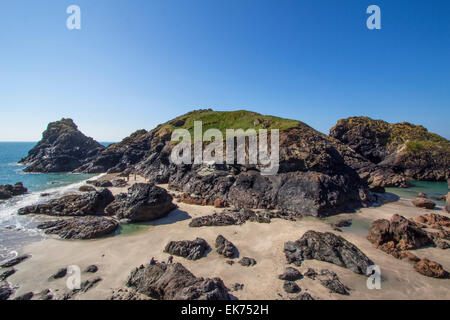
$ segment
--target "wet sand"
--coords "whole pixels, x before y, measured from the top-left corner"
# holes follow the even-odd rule
[[[298,270],[305,272],[309,266],[317,270],[328,269],[337,273],[343,283],[352,289],[349,296],[331,293],[316,280],[305,278],[297,282],[304,292],[309,292],[315,299],[450,299],[450,280],[435,279],[423,276],[415,271],[411,263],[399,260],[377,249],[366,239],[368,227],[371,221],[382,218],[390,219],[394,213],[409,217],[418,216],[431,211],[413,207],[408,200],[400,200],[395,202],[387,203],[379,207],[363,208],[356,213],[339,215],[331,219],[353,218],[353,227],[344,228],[342,233],[333,230],[329,221],[312,218],[306,218],[293,222],[274,218],[270,224],[263,224],[248,222],[241,226],[189,228],[188,224],[192,218],[211,214],[222,209],[177,203],[179,208],[166,217],[140,227],[141,231],[130,234],[121,234],[97,240],[83,241],[68,241],[56,239],[48,239],[24,248],[21,253],[29,253],[33,257],[16,266],[17,272],[7,280],[16,287],[16,296],[32,291],[37,292],[49,288],[57,296],[67,291],[65,284],[67,278],[49,281],[49,277],[62,267],[77,265],[83,270],[88,266],[94,264],[100,268],[96,274],[82,273],[82,281],[99,277],[103,279],[98,285],[86,293],[76,295],[74,299],[106,299],[110,297],[113,290],[124,286],[128,276],[134,268],[147,263],[153,257],[160,261],[167,261],[168,254],[163,253],[164,246],[171,240],[192,240],[198,237],[204,238],[213,249],[206,256],[196,261],[190,261],[180,257],[174,257],[174,262],[180,262],[197,276],[208,277],[220,277],[229,289],[236,283],[244,284],[244,290],[231,292],[237,299],[289,299],[297,294],[286,294],[283,289],[283,281],[278,279],[278,275],[288,266],[283,252],[284,242],[297,240],[308,230],[329,231],[340,235],[357,246],[381,268],[382,282],[380,290],[369,290],[366,285],[367,277],[329,263],[313,260],[306,260]],[[219,255],[214,248],[215,239],[220,233],[236,245],[239,250],[239,257],[236,261],[245,256],[257,259],[257,264],[253,267],[244,267],[236,263],[231,266],[226,263],[227,259]],[[446,270],[450,270],[450,249],[425,248],[413,252],[420,257],[426,257],[441,263]],[[126,192],[126,188],[110,188],[114,194]],[[446,212],[434,210],[434,212],[448,216]],[[146,180],[138,176],[138,183]],[[134,177],[130,176],[130,183],[134,183]]]

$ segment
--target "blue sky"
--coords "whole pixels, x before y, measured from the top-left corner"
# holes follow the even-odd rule
[[[0,141],[37,141],[48,122],[65,117],[72,117],[83,132],[100,141],[118,141],[140,128],[151,129],[158,124],[196,108],[212,108],[218,110],[244,109],[300,120],[325,133],[342,117],[363,115],[392,122],[407,121],[421,125],[450,139],[450,1],[310,0],[286,0],[274,1],[252,0],[196,0],[192,1],[160,0],[40,0],[3,0],[0,6]],[[366,8],[373,3],[381,7],[382,30],[368,30],[366,26]],[[82,30],[66,29],[67,8],[72,3],[81,7]]]

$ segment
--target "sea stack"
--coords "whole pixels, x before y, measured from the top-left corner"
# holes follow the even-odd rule
[[[85,162],[89,159],[94,157],[105,148],[92,138],[87,137],[79,131],[72,119],[64,119],[50,123],[44,132],[41,140],[29,153],[27,157],[19,162],[29,166],[23,171],[30,172],[40,172],[44,173],[61,172],[70,172],[81,166]]]

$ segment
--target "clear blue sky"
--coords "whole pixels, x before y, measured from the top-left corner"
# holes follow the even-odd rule
[[[65,117],[72,117],[83,132],[100,141],[118,141],[138,129],[148,129],[195,108],[212,108],[218,110],[248,109],[262,113],[298,119],[325,133],[342,117],[364,115],[392,122],[407,121],[425,126],[430,130],[450,139],[450,1],[366,0],[288,0],[274,1],[252,0],[141,0],[2,0],[0,7],[0,140],[37,141],[48,122]],[[71,31],[66,28],[66,8],[72,4],[80,5],[82,12],[82,31]],[[380,5],[382,15],[382,30],[372,31],[366,28],[366,8],[372,4]]]

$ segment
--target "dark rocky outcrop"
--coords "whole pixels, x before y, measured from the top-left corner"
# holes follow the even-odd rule
[[[289,281],[295,281],[299,280],[303,278],[303,276],[300,271],[292,267],[287,267],[285,270],[285,272],[283,274],[279,275],[279,279]]]
[[[303,274],[307,277],[311,279],[315,280],[316,276],[318,275],[316,271],[314,269],[310,268],[308,268],[308,270]]]
[[[81,192],[94,192],[97,190],[93,187],[88,185],[84,185],[80,187],[79,190]]]
[[[112,233],[117,229],[119,225],[115,220],[103,217],[88,216],[86,217],[81,217],[45,222],[37,226],[38,229],[43,229],[48,234],[55,234],[64,239],[76,239],[81,240],[98,238]]]
[[[102,190],[78,194],[67,195],[57,199],[51,200],[46,203],[30,206],[19,209],[18,213],[19,215],[34,214],[43,214],[53,216],[76,216],[99,215],[103,215],[106,207],[109,204],[114,200],[112,193],[107,189],[100,189]]]
[[[163,300],[230,300],[228,292],[222,280],[218,278],[209,279],[199,278],[196,277],[180,263],[168,264],[157,263],[153,265],[142,266],[132,271],[127,281],[127,285],[138,292],[154,299]]]
[[[368,240],[376,246],[379,249],[399,259],[402,258],[402,252],[406,250],[417,249],[428,245],[432,245],[433,243],[432,239],[428,233],[417,226],[416,223],[412,222],[401,216],[394,214],[390,221],[385,219],[380,219],[372,222],[370,231],[368,235]]]
[[[24,187],[22,182],[17,182],[14,186],[12,185],[0,185],[0,200],[6,200],[12,198],[12,197],[22,195],[28,192],[28,189]]]
[[[63,119],[59,121],[50,123],[44,132],[41,141],[29,152],[28,156],[20,161],[20,162],[29,166],[24,170],[27,172],[70,172],[78,168],[88,161],[95,158],[105,147],[91,138],[87,137],[79,131],[72,119]]]
[[[432,201],[428,199],[422,197],[418,197],[411,200],[411,201],[414,206],[421,208],[430,209],[434,209],[436,204]]]
[[[200,238],[196,238],[195,240],[191,241],[186,240],[182,241],[172,241],[167,244],[164,250],[164,252],[191,260],[197,260],[203,257],[206,251],[210,248],[208,244],[204,239]]]
[[[16,300],[24,301],[27,300],[31,300],[33,298],[34,294],[33,292],[28,292],[24,294],[13,299]]]
[[[67,268],[62,268],[60,269],[54,274],[49,278],[51,279],[59,279],[65,277],[67,274]]]
[[[221,203],[243,208],[276,209],[287,211],[299,216],[304,215],[323,216],[346,210],[351,210],[369,203],[372,199],[366,186],[355,171],[346,162],[336,145],[341,143],[320,133],[303,123],[297,121],[259,115],[255,113],[243,111],[229,112],[217,112],[210,110],[201,110],[187,114],[161,125],[149,132],[142,130],[135,133],[121,142],[110,146],[101,152],[96,158],[77,169],[77,172],[122,172],[129,170],[136,172],[155,183],[169,183],[170,188],[190,195],[194,194],[209,204],[213,204],[219,198]],[[262,123],[270,123],[270,128],[280,129],[280,169],[278,174],[273,176],[262,176],[259,165],[241,165],[233,164],[208,166],[204,165],[175,165],[170,163],[170,154],[175,144],[170,141],[173,130],[177,128],[192,129],[193,120],[204,120],[206,117],[210,126],[216,123],[226,124],[231,128],[239,129],[244,121],[248,121],[248,128],[263,128]],[[255,117],[268,120],[254,124]],[[347,153],[356,153],[348,148]]]
[[[225,257],[230,258],[234,257],[237,253],[237,249],[234,245],[234,244],[229,241],[221,235],[219,235],[216,239],[215,244],[216,250],[217,252]]]
[[[0,268],[7,268],[12,267],[18,264],[31,257],[30,255],[22,255],[7,261],[0,265]]]
[[[173,197],[164,189],[152,184],[138,183],[129,188],[127,194],[121,194],[115,197],[117,198],[106,208],[106,213],[117,216],[120,219],[127,219],[134,222],[141,221],[151,221],[166,216],[177,207],[172,203]]]
[[[293,263],[299,267],[305,259],[314,259],[329,262],[345,268],[347,268],[358,274],[366,274],[367,269],[372,263],[370,259],[360,250],[354,245],[343,238],[332,233],[322,233],[314,231],[309,231],[304,234],[302,238],[294,242],[289,242],[285,243],[284,250],[286,257],[288,263]]]
[[[417,180],[444,181],[450,177],[450,144],[448,140],[436,134],[428,132],[426,128],[405,122],[401,123],[391,124],[381,120],[375,120],[365,117],[354,117],[338,121],[335,127],[330,130],[330,135],[348,146],[382,170],[390,170],[407,178]]]

